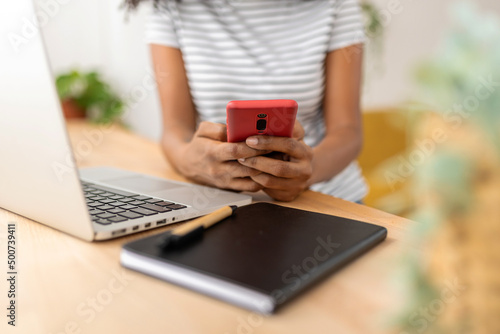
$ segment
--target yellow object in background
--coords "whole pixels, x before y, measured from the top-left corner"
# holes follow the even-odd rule
[[[369,192],[364,201],[366,205],[399,215],[404,215],[411,206],[411,199],[408,185],[409,177],[398,172],[397,164],[406,161],[405,153],[409,145],[409,140],[411,132],[411,122],[408,113],[396,108],[391,109],[387,109],[364,111],[363,116],[364,138],[363,149],[358,159],[364,176],[369,186]]]

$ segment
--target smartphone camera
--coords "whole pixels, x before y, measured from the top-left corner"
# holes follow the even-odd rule
[[[260,119],[257,120],[256,127],[259,132],[263,132],[266,128],[267,126],[267,122],[265,118],[267,117],[267,114],[263,113],[261,113],[256,116]]]
[[[257,130],[262,131],[264,131],[265,130],[267,125],[267,121],[264,119],[259,119],[257,122],[256,126]]]

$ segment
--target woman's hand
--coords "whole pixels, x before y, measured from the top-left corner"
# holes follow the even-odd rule
[[[249,191],[254,192],[262,189],[262,185],[251,179],[261,172],[238,163],[237,159],[244,158],[252,158],[258,155],[268,153],[250,147],[244,143],[226,143],[226,125],[207,122],[201,122],[192,139],[181,149],[181,153],[178,155],[180,159],[178,166],[179,171],[187,177],[197,182],[208,185],[224,189],[229,189],[239,191]]]
[[[262,187],[267,194],[277,200],[284,201],[290,201],[296,198],[305,190],[309,187],[309,183],[312,173],[312,163],[313,149],[303,142],[304,131],[299,122],[295,122],[294,133],[292,138],[265,136],[254,136],[247,138],[246,144],[250,148],[256,151],[264,151],[281,152],[283,154],[283,159],[276,159],[269,157],[258,155],[251,157],[242,157],[237,160],[243,166],[255,171],[250,176],[253,181]]]

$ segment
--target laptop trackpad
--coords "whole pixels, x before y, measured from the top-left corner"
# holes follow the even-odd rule
[[[168,190],[181,187],[184,185],[164,180],[157,178],[152,178],[144,176],[132,176],[128,177],[108,180],[104,180],[103,182],[110,185],[126,189],[132,191],[145,194],[164,190]]]

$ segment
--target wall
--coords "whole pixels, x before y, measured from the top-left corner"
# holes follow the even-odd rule
[[[128,16],[121,7],[122,0],[65,0],[66,4],[58,4],[58,0],[36,0],[41,4],[53,3],[52,8],[41,6],[50,17],[48,23],[42,27],[53,71],[55,75],[74,68],[84,70],[99,70],[103,75],[129,104],[124,118],[134,131],[153,139],[159,138],[161,131],[160,118],[160,109],[151,68],[148,49],[143,40],[143,26],[148,6],[144,6],[136,12]]]
[[[65,2],[53,16],[44,28],[51,59],[55,73],[75,67],[86,69],[100,69],[104,74],[119,90],[121,94],[132,102],[126,114],[126,120],[136,132],[151,138],[158,138],[161,130],[160,121],[160,111],[156,92],[151,85],[149,53],[143,41],[143,27],[146,10],[145,6],[130,16],[126,23],[124,11],[119,9],[122,0],[36,0],[45,4]],[[366,78],[363,104],[365,110],[395,106],[412,97],[411,75],[416,64],[430,55],[438,47],[445,28],[449,22],[446,14],[448,6],[456,1],[450,0],[372,0],[384,12],[386,33],[384,37],[384,50],[379,60],[369,59],[366,68]],[[500,14],[500,0],[474,0],[484,10]]]
[[[448,7],[459,1],[447,0],[372,0],[378,7],[383,14],[386,33],[384,37],[384,50],[380,61],[382,69],[376,69],[377,59],[369,59],[367,69],[367,78],[364,95],[364,109],[376,109],[394,106],[412,97],[412,88],[411,79],[415,66],[424,59],[428,58],[439,46],[446,28],[451,23],[448,14]],[[481,10],[500,15],[500,0],[474,0]]]

